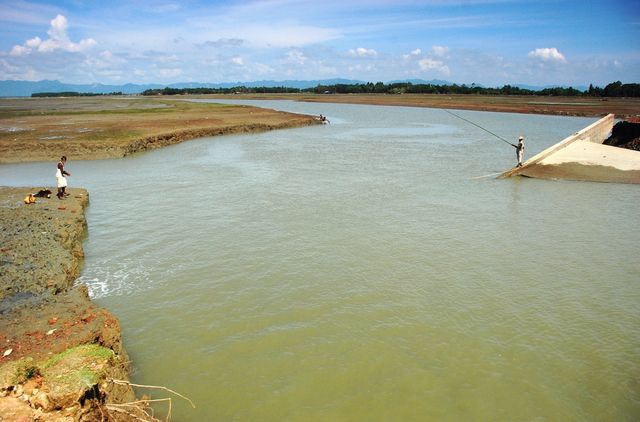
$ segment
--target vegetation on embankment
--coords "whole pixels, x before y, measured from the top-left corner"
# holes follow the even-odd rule
[[[178,101],[158,98],[114,97],[75,97],[71,98],[40,98],[0,99],[0,163],[39,161],[54,161],[64,154],[72,160],[118,158],[133,153],[160,147],[198,137],[296,127],[318,123],[313,117],[252,107]]]

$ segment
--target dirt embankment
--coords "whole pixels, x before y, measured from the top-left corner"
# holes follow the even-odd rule
[[[159,98],[106,98],[9,99],[0,99],[0,163],[7,163],[56,160],[64,154],[73,160],[85,160],[119,158],[131,154],[165,146],[200,137],[240,133],[245,133],[297,127],[321,123],[312,116],[281,112],[253,107],[190,102]]]
[[[232,134],[265,132],[270,130],[291,128],[318,123],[316,119],[308,118],[310,119],[302,118],[298,119],[293,119],[285,122],[274,124],[246,124],[229,126],[217,128],[209,128],[186,130],[154,136],[147,137],[133,141],[119,151],[120,156],[125,156],[166,146],[197,138]],[[95,154],[91,156],[95,157]]]
[[[79,273],[83,257],[81,242],[87,233],[84,211],[89,202],[88,193],[82,189],[69,189],[70,195],[65,200],[38,198],[34,204],[26,205],[23,200],[27,193],[39,190],[26,188],[0,188],[0,420],[23,421],[64,421],[135,420],[133,415],[144,420],[154,420],[143,412],[143,406],[121,406],[136,400],[131,386],[117,381],[128,379],[129,360],[122,344],[120,326],[116,318],[106,310],[98,307],[90,300],[86,286],[72,286]]]
[[[514,113],[593,117],[602,116],[613,113],[616,117],[629,120],[640,118],[640,98],[609,98],[530,96],[502,95],[422,94],[316,94],[299,93],[301,94],[244,94],[232,95],[233,99],[261,99],[265,100],[284,99],[296,101],[327,103],[337,103],[435,108]],[[231,98],[228,94],[202,96],[208,98]]]

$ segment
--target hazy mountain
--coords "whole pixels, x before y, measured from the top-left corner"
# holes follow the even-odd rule
[[[187,88],[228,88],[240,86],[251,87],[288,87],[302,89],[314,87],[321,85],[348,84],[365,83],[361,81],[342,79],[328,79],[326,80],[309,80],[305,81],[295,80],[276,81],[268,80],[244,82],[210,83],[190,82],[170,84],[166,85],[160,84],[135,84],[115,85],[93,84],[67,84],[56,80],[30,81],[16,81],[12,80],[0,81],[0,97],[27,96],[39,92],[65,92],[98,93],[105,94],[115,92],[121,92],[125,94],[138,94],[148,89],[158,89],[169,87],[178,89]]]
[[[336,79],[314,80],[285,80],[281,81],[265,80],[246,82],[209,83],[195,82],[176,83],[167,85],[159,84],[132,84],[116,85],[94,84],[67,84],[56,80],[28,81],[18,81],[10,80],[0,81],[0,97],[29,96],[33,93],[42,92],[67,92],[94,93],[108,94],[114,92],[121,92],[125,94],[138,94],[148,89],[160,89],[167,87],[179,89],[188,88],[229,88],[241,86],[250,87],[285,87],[303,89],[315,87],[319,85],[354,84],[365,84],[365,81],[345,79]],[[416,85],[424,84],[439,85],[450,85],[454,83],[444,80],[405,79],[389,81],[385,84],[400,83],[410,83]],[[523,84],[513,84],[517,87],[537,91],[547,88],[553,88],[559,86],[534,86]],[[575,89],[585,91],[589,88],[582,86],[576,86]]]
[[[9,80],[7,81],[0,81],[0,96],[6,97],[11,96],[31,96],[32,93],[41,92],[65,92],[96,93],[102,93],[121,92],[127,94],[133,94],[141,92],[146,89],[163,88],[164,86],[159,84],[139,85],[132,84],[118,85],[90,84],[68,84],[55,80],[45,80],[33,82],[29,81],[17,81]]]

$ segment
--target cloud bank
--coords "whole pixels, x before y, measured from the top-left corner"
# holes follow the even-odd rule
[[[10,52],[10,56],[21,56],[30,54],[35,52],[42,53],[48,53],[60,50],[70,52],[81,52],[97,45],[97,43],[93,38],[89,38],[81,40],[77,43],[72,42],[67,34],[68,24],[66,16],[58,14],[55,18],[50,21],[50,28],[47,32],[49,36],[47,40],[42,40],[37,36],[28,40],[23,45],[15,45]]]
[[[52,0],[7,0],[0,4],[0,20],[3,30],[0,47],[0,78],[24,80],[56,79],[72,83],[154,83],[250,81],[262,78],[307,80],[340,77],[374,82],[407,79],[445,79],[455,83],[495,85],[526,83],[531,85],[608,83],[617,80],[636,82],[640,69],[640,26],[629,21],[633,15],[602,0],[594,0],[579,22],[572,19],[576,11],[562,2],[531,3],[524,17],[520,1],[488,0],[465,2],[468,7],[461,8],[459,2],[436,1],[362,2],[291,0],[258,0],[236,1],[172,0],[157,2],[149,0],[98,2],[60,2]],[[608,17],[621,23],[615,27],[598,25]],[[565,23],[562,34],[556,34],[558,20]]]

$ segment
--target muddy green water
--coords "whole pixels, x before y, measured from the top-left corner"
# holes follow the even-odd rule
[[[258,134],[201,139],[120,160],[75,163],[70,156],[71,184],[88,188],[91,194],[85,266],[80,281],[88,284],[95,300],[118,315],[135,370],[133,382],[167,386],[191,398],[198,408],[174,398],[173,421],[631,421],[640,419],[640,187],[629,185],[477,177],[505,170],[515,163],[515,149],[441,110],[261,101],[262,106],[329,116],[330,125]],[[528,157],[596,120],[590,119],[458,111],[461,115],[511,140],[524,133]],[[53,162],[0,167],[1,184],[25,185],[53,183]]]

